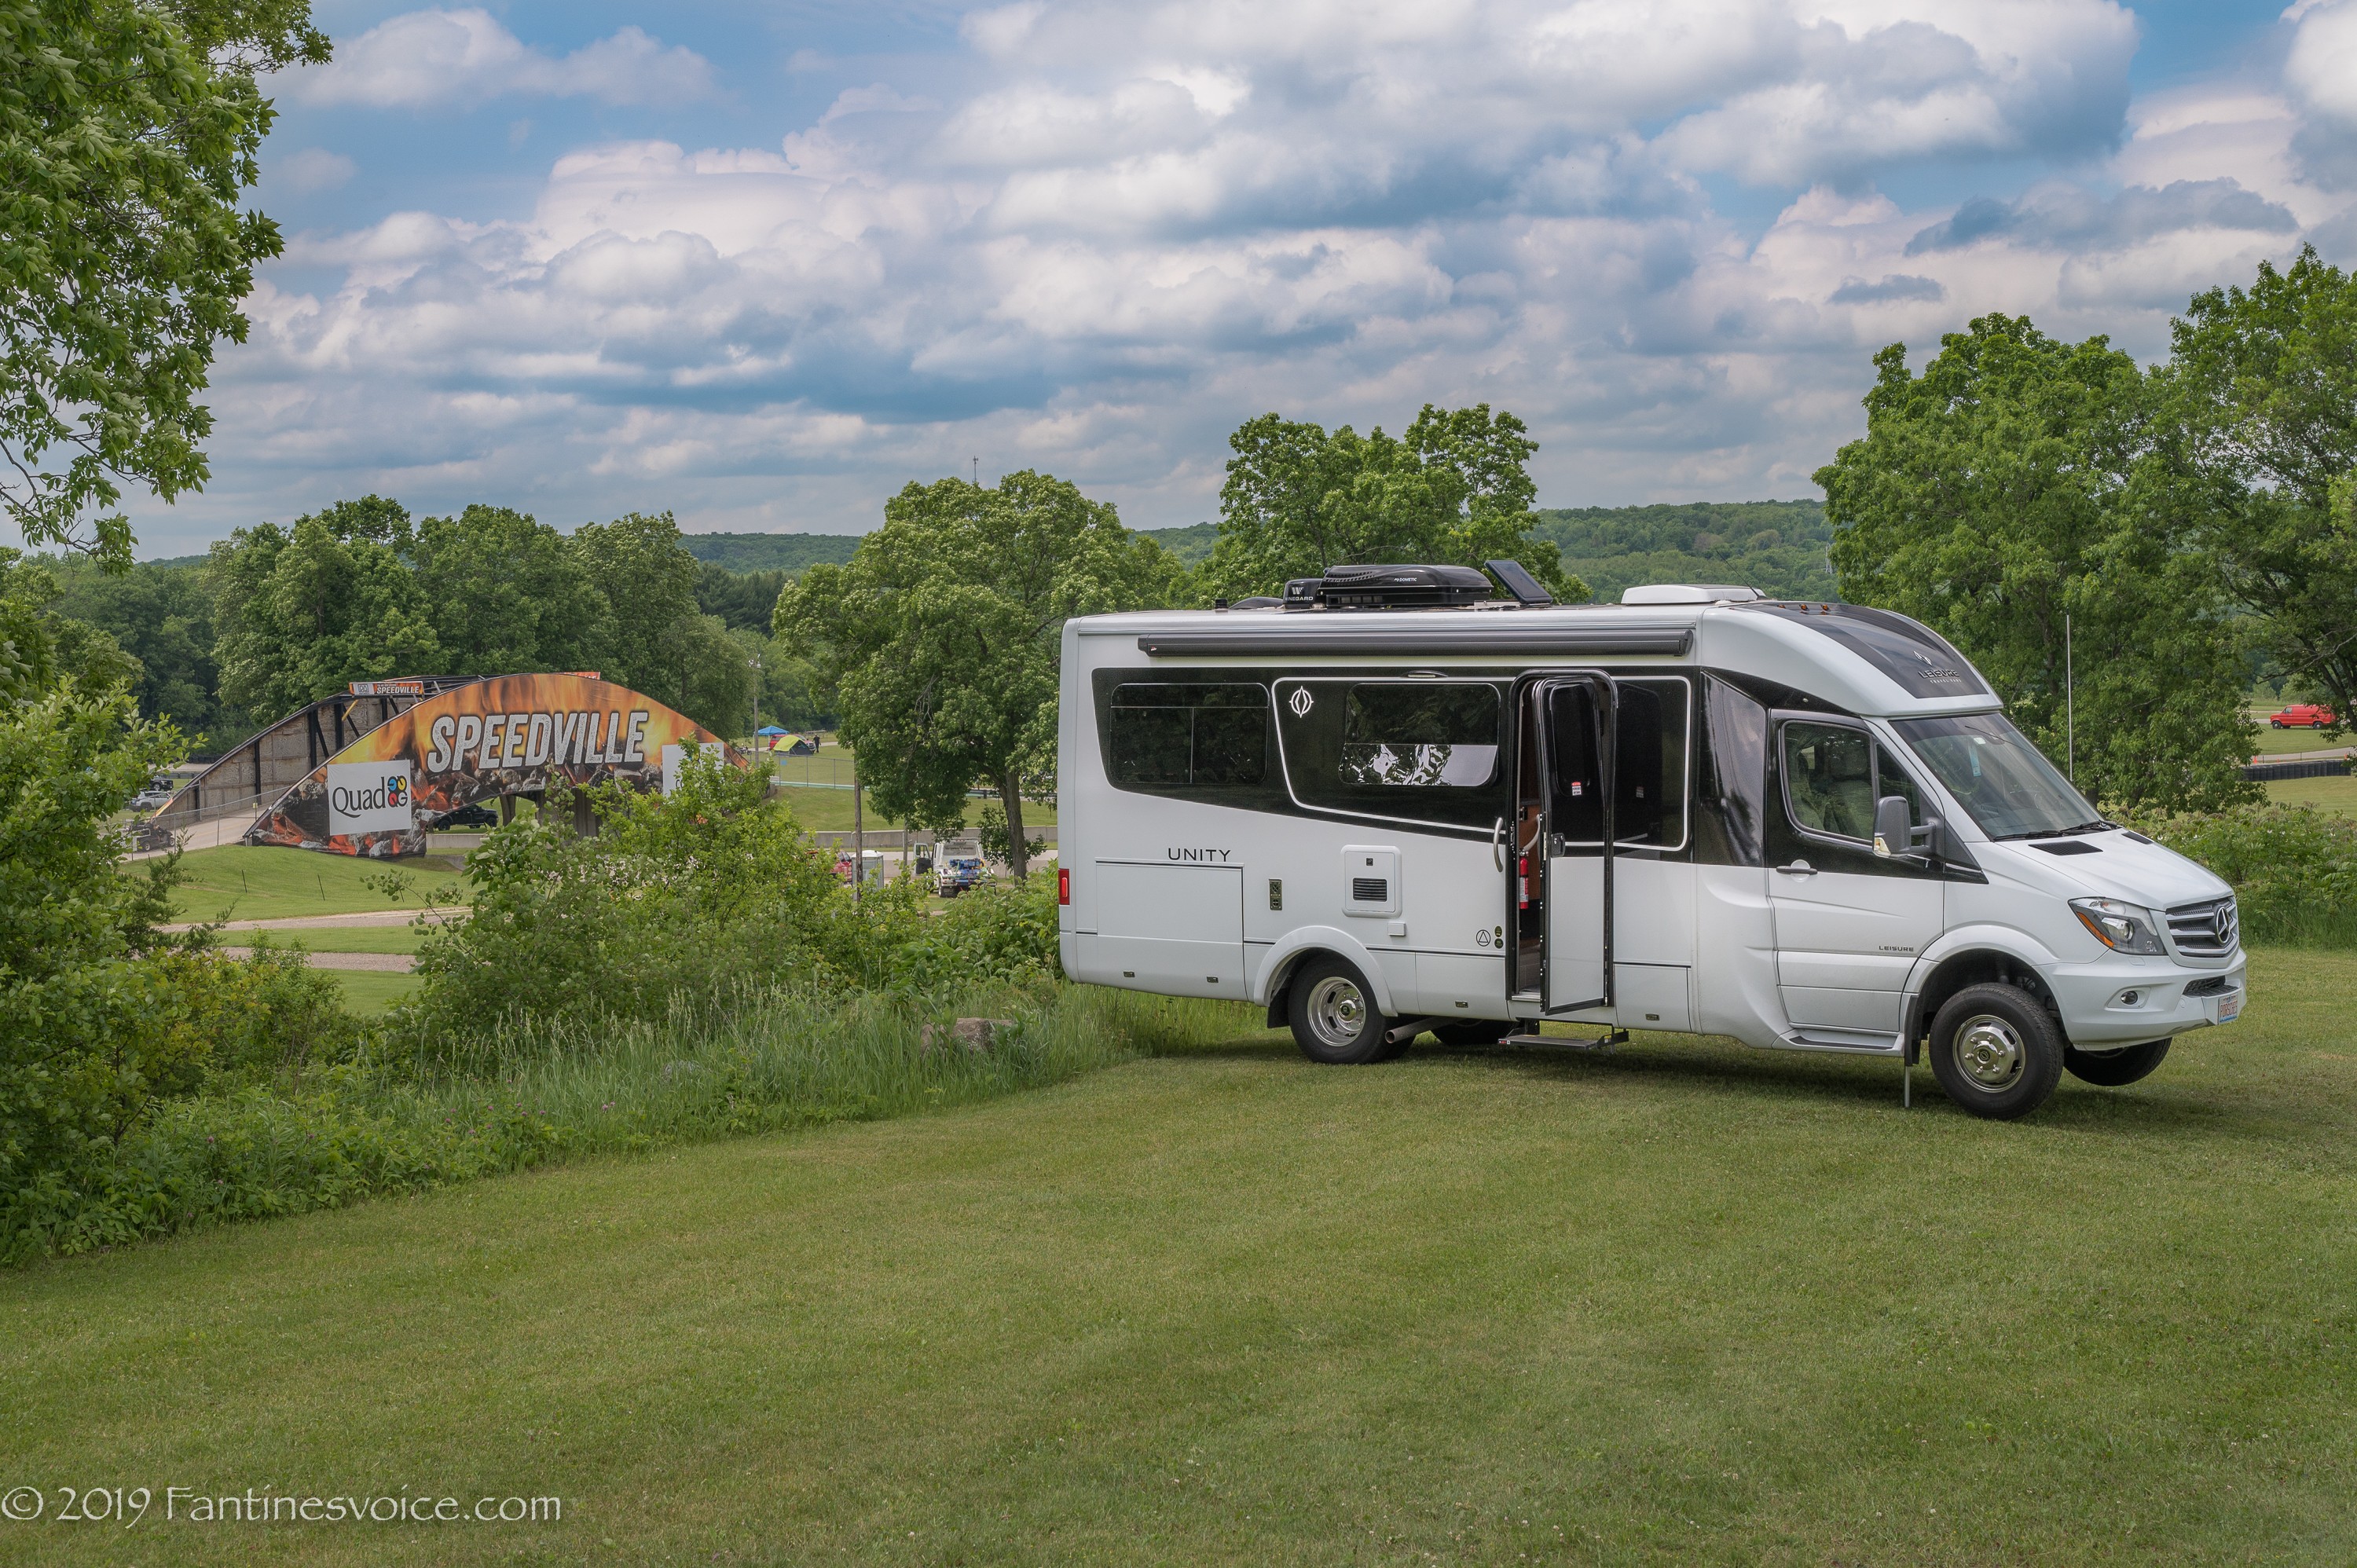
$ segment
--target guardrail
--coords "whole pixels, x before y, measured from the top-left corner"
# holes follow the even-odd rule
[[[2242,768],[2243,777],[2247,779],[2260,781],[2347,776],[2351,773],[2350,760],[2345,758],[2249,764]]]

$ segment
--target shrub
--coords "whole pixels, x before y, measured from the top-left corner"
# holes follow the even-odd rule
[[[78,1159],[91,1144],[118,1136],[141,1116],[153,1095],[186,1087],[189,1070],[167,1034],[170,1013],[166,978],[148,955],[162,943],[155,928],[167,915],[173,861],[155,861],[145,877],[117,875],[124,846],[111,819],[178,749],[171,729],[140,724],[130,699],[119,692],[92,698],[61,685],[27,701],[0,702],[0,1198]]]
[[[928,993],[989,983],[1029,984],[1062,979],[1058,945],[1058,908],[1054,875],[1037,872],[1018,883],[985,885],[964,893],[926,923],[919,935],[906,946],[898,967],[902,986]]]
[[[264,1078],[315,1061],[333,1060],[347,1053],[361,1032],[361,1025],[345,1010],[341,989],[330,974],[309,968],[301,950],[262,945],[242,960],[231,960],[200,949],[169,953],[160,959],[168,994],[167,1049],[200,1082],[222,1077]]]
[[[2132,824],[2212,871],[2235,888],[2245,940],[2305,946],[2357,947],[2357,822],[2309,807],[2266,806],[2213,813],[2156,816]]]
[[[601,788],[589,793],[602,830],[596,839],[575,835],[562,809],[496,829],[469,860],[474,911],[464,922],[429,929],[415,966],[426,983],[414,1023],[425,1037],[478,1036],[507,1020],[558,1017],[640,1018],[662,1016],[682,1000],[710,1001],[745,984],[813,974],[850,945],[829,864],[812,848],[785,805],[766,800],[764,779],[698,759],[669,797]]]

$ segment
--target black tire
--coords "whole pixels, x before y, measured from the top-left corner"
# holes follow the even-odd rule
[[[2121,1087],[2138,1081],[2152,1073],[2168,1055],[2171,1040],[2162,1039],[2117,1049],[2097,1052],[2065,1047],[2064,1064],[2068,1071],[2086,1083],[2103,1087]]]
[[[1950,1099],[1971,1114],[1988,1119],[2011,1120],[2030,1114],[2050,1096],[2063,1069],[2066,1045],[2056,1024],[2038,999],[2016,985],[1991,983],[1968,986],[1941,1006],[1930,1033],[1932,1066],[1938,1082]]]
[[[2277,720],[2270,720],[2271,727],[2276,730],[2282,730],[2287,727],[2283,721]]]
[[[1308,960],[1288,983],[1287,1017],[1298,1047],[1311,1061],[1326,1065],[1357,1065],[1386,1059],[1388,1021],[1376,1005],[1373,991],[1355,966],[1340,957],[1327,955]]]
[[[1512,1020],[1474,1019],[1435,1025],[1429,1031],[1442,1046],[1453,1048],[1468,1048],[1495,1045],[1512,1032],[1515,1026]]]

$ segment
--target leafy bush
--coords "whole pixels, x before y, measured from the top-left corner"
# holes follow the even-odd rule
[[[425,983],[415,1022],[426,1036],[475,1036],[508,1020],[558,1017],[643,1018],[662,1016],[682,1000],[708,1001],[740,986],[822,972],[831,953],[857,963],[828,863],[814,852],[784,804],[765,800],[766,781],[738,769],[698,762],[669,797],[601,788],[589,793],[602,830],[596,839],[576,836],[562,810],[503,825],[469,859],[474,912],[464,921],[429,929],[415,966]]]
[[[2266,806],[2215,813],[2158,816],[2134,822],[2141,831],[2212,870],[2235,888],[2245,940],[2319,947],[2357,947],[2357,822],[2309,807]]]
[[[170,1020],[167,1033],[171,1056],[210,1082],[226,1075],[258,1079],[312,1062],[336,1059],[348,1052],[361,1032],[361,1024],[345,1010],[342,991],[331,974],[309,968],[301,950],[260,946],[240,961],[199,950],[172,952],[159,959],[167,988]]]
[[[147,955],[162,943],[155,929],[167,916],[172,862],[155,862],[145,877],[117,875],[124,846],[110,820],[178,750],[170,729],[141,725],[130,699],[119,693],[92,698],[61,685],[30,700],[0,703],[0,1199],[135,1123],[154,1094],[188,1087],[190,1071],[169,1035],[167,978]]]
[[[1058,945],[1058,908],[1055,879],[1050,873],[1037,873],[1018,882],[985,885],[964,893],[924,924],[921,932],[906,946],[898,967],[901,984],[922,993],[991,983],[1030,984],[1062,979]]]

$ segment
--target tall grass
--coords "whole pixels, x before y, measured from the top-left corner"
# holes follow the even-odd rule
[[[0,1260],[71,1253],[229,1221],[292,1214],[571,1159],[837,1122],[876,1119],[969,1104],[1060,1081],[1119,1061],[1257,1032],[1261,1020],[1242,1004],[1162,998],[1075,985],[1041,985],[931,997],[860,993],[836,998],[790,989],[746,989],[720,1006],[678,1007],[658,1020],[507,1025],[422,1055],[389,1032],[361,1059],[295,1074],[274,1085],[173,1101],[108,1154],[105,1165],[17,1195],[0,1214]],[[983,1052],[952,1043],[946,1026],[959,1015],[1003,1018],[1014,1025]]]

